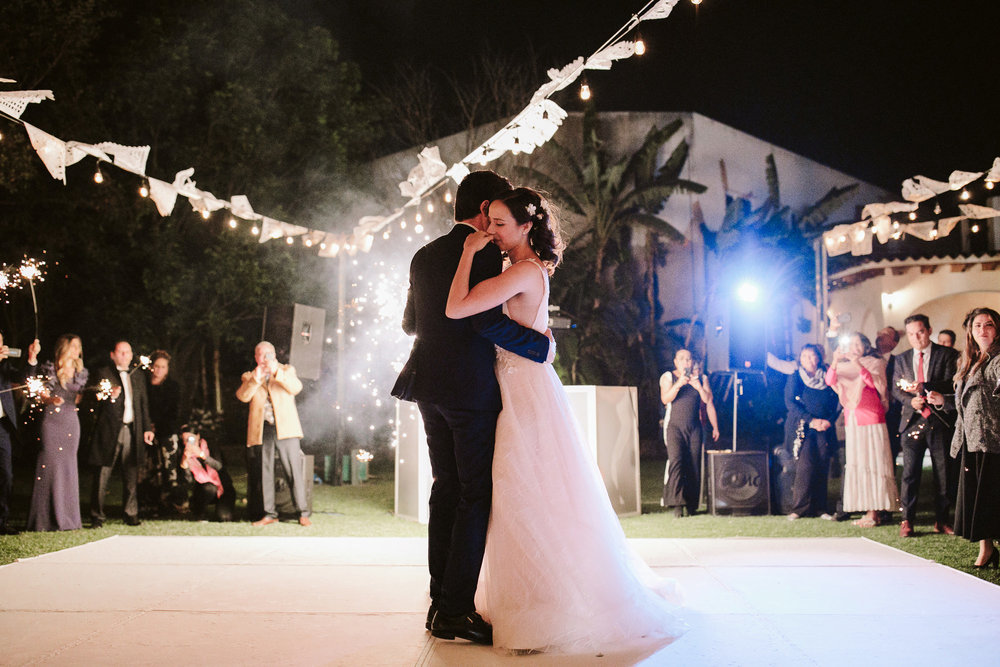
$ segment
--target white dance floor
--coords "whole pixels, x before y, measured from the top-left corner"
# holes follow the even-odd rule
[[[632,541],[645,560],[661,574],[679,579],[687,597],[684,615],[692,629],[669,645],[650,644],[599,656],[503,656],[486,647],[434,639],[422,628],[427,607],[426,540],[418,538],[198,537],[117,537],[0,567],[0,664],[88,665],[105,664],[170,665],[419,665],[423,667],[482,665],[552,666],[557,665],[940,665],[976,663],[1000,652],[1000,587],[862,538],[762,539],[652,539]]]

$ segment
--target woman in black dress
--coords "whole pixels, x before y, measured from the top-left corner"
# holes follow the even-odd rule
[[[976,308],[967,315],[963,325],[966,332],[966,343],[955,379],[957,418],[950,454],[960,460],[955,523],[955,533],[973,541],[979,541],[979,554],[973,567],[999,567],[1000,554],[993,540],[1000,538],[1000,394],[1000,340],[997,335],[1000,324],[1000,314],[990,308]]]
[[[693,371],[694,365],[691,353],[684,348],[675,353],[675,371],[663,373],[660,380],[661,399],[666,408],[664,431],[668,460],[665,474],[662,506],[672,508],[676,517],[681,517],[686,506],[689,515],[696,511],[700,503],[702,440],[701,410],[703,403],[711,426],[713,442],[719,439],[718,424],[711,391],[706,377]]]
[[[80,436],[80,424],[77,405],[80,393],[86,385],[89,374],[82,361],[82,345],[79,336],[67,333],[57,339],[54,350],[54,363],[46,362],[39,371],[45,378],[46,386],[39,399],[44,406],[40,427],[41,450],[37,458],[32,496],[27,525],[27,529],[33,531],[72,530],[82,528],[79,497],[79,476],[77,458]]]
[[[784,397],[787,410],[788,438],[787,447],[795,459],[795,475],[792,491],[792,504],[788,519],[792,520],[808,516],[833,519],[828,512],[827,483],[831,457],[836,451],[838,445],[834,424],[840,411],[839,396],[825,382],[826,367],[823,363],[822,348],[813,344],[805,344],[800,352],[798,369],[787,378]]]

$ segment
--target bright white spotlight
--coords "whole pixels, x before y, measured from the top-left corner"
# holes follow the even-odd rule
[[[744,282],[739,285],[737,289],[737,295],[740,300],[749,303],[756,302],[759,296],[759,290],[757,286],[748,282]]]

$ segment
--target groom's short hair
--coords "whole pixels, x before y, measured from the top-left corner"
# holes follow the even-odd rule
[[[469,173],[462,181],[458,187],[455,199],[455,221],[461,221],[471,219],[480,213],[480,206],[483,201],[491,201],[503,194],[512,190],[512,185],[508,180],[491,170],[482,170]]]

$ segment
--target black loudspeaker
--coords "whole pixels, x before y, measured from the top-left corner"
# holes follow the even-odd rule
[[[712,514],[758,515],[770,513],[770,498],[768,460],[766,452],[735,452],[723,450],[710,450],[708,454],[708,469],[709,489],[708,506]]]
[[[297,513],[290,486],[286,483],[280,459],[276,455],[275,460],[275,499],[276,509],[280,515]],[[304,478],[306,482],[306,501],[308,512],[312,512],[314,467],[314,455],[302,455]]]
[[[279,361],[285,361],[294,367],[299,378],[315,380],[319,378],[322,366],[322,357],[326,310],[298,304],[288,306],[270,306],[265,309],[263,332],[263,338],[274,345]]]
[[[736,370],[765,370],[766,362],[768,315],[763,305],[756,302],[748,303],[736,300],[731,304],[730,313],[729,352],[729,368]]]

